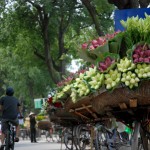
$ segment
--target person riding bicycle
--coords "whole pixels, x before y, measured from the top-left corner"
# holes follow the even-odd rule
[[[3,150],[4,148],[4,143],[6,132],[8,128],[8,124],[7,123],[8,121],[12,122],[13,125],[16,126],[16,136],[14,141],[17,142],[19,142],[19,127],[18,114],[19,112],[21,117],[22,115],[20,109],[20,104],[17,98],[13,96],[14,94],[14,89],[12,87],[8,87],[6,90],[6,96],[3,96],[0,100],[0,109],[2,112],[2,121],[1,119],[2,125],[2,130],[1,145],[2,143],[0,150]]]

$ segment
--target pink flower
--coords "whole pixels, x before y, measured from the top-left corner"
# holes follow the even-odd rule
[[[107,40],[101,37],[100,36],[97,40],[97,42],[99,45],[103,45],[106,41]]]
[[[89,67],[94,68],[96,66],[93,64]]]
[[[92,42],[92,46],[93,45],[97,44],[97,40],[93,40]]]
[[[92,50],[94,50],[95,49],[93,45],[90,45],[89,49]]]
[[[88,45],[89,44],[85,43],[83,45],[82,43],[82,48],[83,50],[87,49]]]

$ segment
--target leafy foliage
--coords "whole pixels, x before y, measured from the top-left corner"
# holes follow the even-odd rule
[[[14,87],[16,96],[20,98],[28,107],[33,108],[33,99],[39,97],[46,97],[49,90],[54,87],[55,80],[51,77],[55,77],[55,79],[59,79],[59,77],[63,75],[62,69],[66,70],[72,60],[73,59],[77,59],[79,57],[78,53],[79,45],[85,41],[92,39],[98,35],[94,27],[94,24],[88,11],[81,2],[75,0],[73,1],[68,0],[64,1],[63,0],[57,1],[48,0],[42,1],[44,0],[33,1],[27,0],[23,1],[19,0],[11,0],[7,1],[0,1],[1,6],[0,9],[1,14],[0,19],[1,24],[0,25],[0,71],[1,75],[0,80],[0,88],[3,89],[1,95],[3,94],[6,86],[10,85]],[[110,7],[106,12],[106,7],[103,9],[97,0],[93,0],[92,4],[96,9],[99,19],[104,19],[104,24],[102,22],[103,30],[107,31],[107,27],[110,26],[110,21],[112,24],[112,19],[110,17],[113,7],[107,4],[107,8]],[[45,32],[46,24],[48,27],[47,32]],[[103,1],[103,7],[107,2]],[[105,21],[109,19],[109,21]]]

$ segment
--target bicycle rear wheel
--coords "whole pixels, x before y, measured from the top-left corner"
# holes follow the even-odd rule
[[[10,134],[10,150],[14,150],[14,143],[15,145],[14,138],[15,138],[14,135],[14,130],[12,134]]]
[[[11,134],[10,131],[7,131],[5,141],[5,150],[14,150],[14,133]]]
[[[10,150],[10,132],[8,131],[6,132],[5,145],[5,150]]]

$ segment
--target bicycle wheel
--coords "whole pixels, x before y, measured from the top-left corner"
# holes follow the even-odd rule
[[[14,150],[14,143],[15,145],[14,140],[15,136],[14,138],[14,132],[10,134],[10,141],[9,145],[10,143],[9,147],[10,145],[10,150]]]
[[[59,135],[59,133],[55,133],[51,135],[53,136],[52,137],[53,141],[58,142],[58,143],[62,141],[60,140],[64,141],[62,139],[62,135]]]
[[[46,137],[46,141],[48,142],[52,142],[50,141],[54,142],[52,135],[47,131],[45,135]]]
[[[90,143],[90,137],[91,139],[90,135],[90,131],[86,125],[83,125],[79,126],[76,133],[77,137],[77,144],[79,148],[80,149],[85,150],[88,145],[89,147]]]
[[[107,135],[106,131],[98,130],[97,135],[95,141],[95,149],[98,150],[108,150],[107,139]]]
[[[78,143],[78,130],[80,126],[81,126],[83,125],[78,125],[74,127],[73,130],[73,141],[76,148],[76,150],[79,150],[80,149]]]
[[[73,136],[71,131],[67,129],[66,130],[64,133],[64,143],[67,149],[67,150],[71,150],[75,148],[76,148],[73,142]]]
[[[138,141],[138,150],[148,150],[149,148],[149,143],[150,137],[148,136],[148,132],[145,131],[141,125],[140,132],[140,137]]]
[[[6,132],[5,145],[5,150],[10,150],[10,131],[8,131]]]

